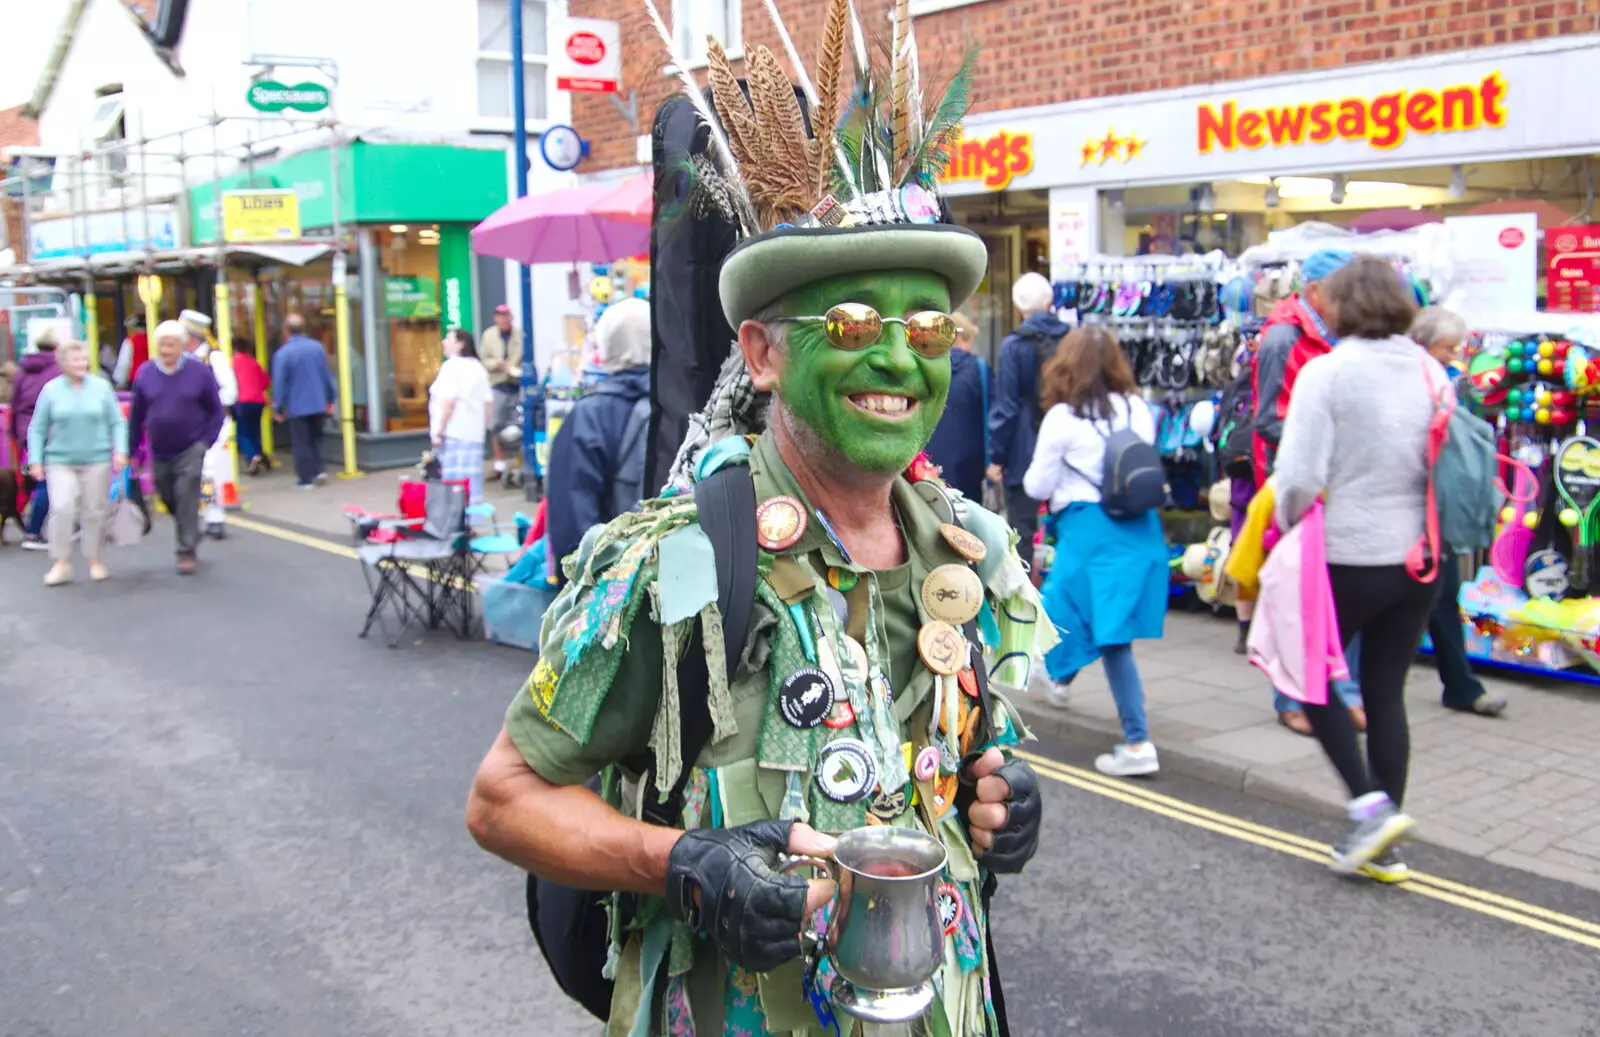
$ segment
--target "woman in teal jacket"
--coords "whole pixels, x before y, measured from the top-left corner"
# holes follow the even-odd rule
[[[70,342],[58,348],[57,355],[63,373],[46,384],[40,394],[28,433],[28,451],[33,479],[46,481],[49,493],[49,550],[54,563],[43,581],[50,587],[66,583],[72,578],[71,551],[74,528],[81,525],[83,552],[89,562],[91,580],[104,581],[109,574],[100,559],[112,471],[119,471],[127,464],[127,427],[111,384],[101,376],[90,376],[87,350],[82,342]]]

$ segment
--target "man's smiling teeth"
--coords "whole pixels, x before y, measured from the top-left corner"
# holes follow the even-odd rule
[[[880,394],[859,394],[848,397],[855,405],[870,412],[893,415],[902,414],[908,410],[914,401],[904,396]]]

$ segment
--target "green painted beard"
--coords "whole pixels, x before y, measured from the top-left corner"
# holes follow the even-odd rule
[[[781,406],[819,442],[860,471],[894,474],[908,466],[933,435],[950,390],[950,361],[948,355],[928,359],[909,348],[902,325],[886,325],[880,341],[860,351],[842,350],[828,341],[820,322],[787,324],[787,352],[779,378],[778,395]],[[868,304],[886,317],[901,317],[925,310],[950,311],[950,297],[945,281],[932,273],[908,270],[827,278],[799,288],[785,299],[785,315],[820,316],[836,304],[851,302]],[[902,397],[910,401],[905,414],[882,414],[867,409],[873,396]]]

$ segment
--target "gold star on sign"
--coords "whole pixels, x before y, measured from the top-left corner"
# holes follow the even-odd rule
[[[1084,167],[1094,161],[1099,150],[1099,146],[1096,141],[1090,140],[1085,142],[1080,151],[1081,156],[1080,167]]]
[[[1108,134],[1099,142],[1100,160],[1102,165],[1107,161],[1116,158],[1123,142],[1115,134],[1114,129],[1108,128]]]
[[[1131,134],[1124,140],[1124,153],[1123,160],[1125,164],[1141,154],[1148,141],[1142,140],[1135,134]]]

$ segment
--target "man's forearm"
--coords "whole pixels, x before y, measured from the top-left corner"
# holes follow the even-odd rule
[[[468,802],[467,826],[481,847],[532,873],[577,888],[661,895],[665,892],[668,857],[682,832],[624,817],[584,786],[554,786],[528,768],[509,736],[503,730],[481,767]]]

